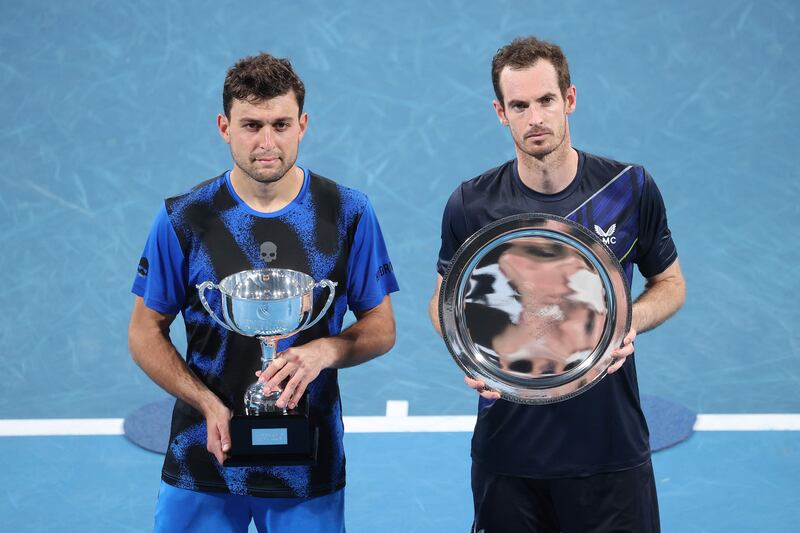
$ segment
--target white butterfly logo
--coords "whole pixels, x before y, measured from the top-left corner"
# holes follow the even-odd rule
[[[596,225],[594,227],[595,232],[601,237],[605,237],[607,238],[612,237],[615,232],[616,228],[616,224],[612,224],[606,232],[600,226]]]

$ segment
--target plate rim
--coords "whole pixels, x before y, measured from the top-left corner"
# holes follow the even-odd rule
[[[625,326],[623,332],[623,338],[630,330],[632,319],[632,307],[630,285],[620,262],[608,246],[587,228],[579,223],[564,217],[547,213],[530,212],[511,215],[497,220],[479,229],[466,239],[454,254],[444,274],[438,297],[438,316],[441,335],[451,356],[464,373],[471,378],[486,381],[486,376],[478,375],[463,363],[446,332],[446,313],[454,313],[446,304],[447,295],[458,288],[459,283],[451,283],[454,269],[461,263],[468,265],[474,256],[489,245],[511,232],[526,229],[525,223],[539,222],[554,221],[573,229],[588,239],[586,245],[602,265],[612,264],[617,279],[621,281],[621,287],[626,298],[621,304],[615,300],[618,309],[623,303],[625,308]],[[611,363],[609,358],[608,364],[587,384],[578,389],[559,396],[545,397],[525,397],[514,395],[502,390],[497,390],[503,399],[522,404],[537,405],[556,403],[572,398],[589,390],[604,378]],[[477,249],[473,250],[475,242],[485,235],[505,226],[509,226],[508,231],[502,232]],[[614,285],[612,272],[607,272],[615,293],[621,288]],[[591,245],[597,246],[606,257],[598,257]],[[461,279],[463,272],[459,272],[455,278],[456,282]],[[469,254],[466,262],[462,259]],[[604,358],[600,355],[598,361]]]

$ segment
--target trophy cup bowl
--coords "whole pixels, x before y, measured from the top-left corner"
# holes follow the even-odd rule
[[[261,372],[265,370],[275,357],[277,342],[313,326],[324,316],[333,301],[336,284],[328,280],[317,282],[309,275],[294,270],[269,268],[243,271],[227,276],[217,284],[207,281],[197,285],[201,303],[210,316],[221,326],[238,334],[258,338],[262,347]],[[231,458],[225,461],[225,466],[237,466],[253,464],[311,464],[316,453],[316,428],[311,428],[308,422],[308,405],[304,398],[294,411],[277,407],[276,403],[283,390],[267,391],[258,380],[248,388],[244,396],[244,416],[235,415],[231,421]],[[329,295],[321,311],[313,318],[313,293],[315,288],[329,288]],[[211,308],[205,296],[207,289],[219,290],[221,300],[222,318]]]

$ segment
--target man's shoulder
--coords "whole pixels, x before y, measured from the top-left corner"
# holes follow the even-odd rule
[[[508,175],[513,172],[513,164],[517,160],[513,159],[487,170],[472,178],[462,182],[461,188],[467,190],[481,190],[492,187]]]
[[[166,198],[165,201],[168,207],[172,205],[179,204],[191,203],[195,201],[199,201],[210,200],[225,182],[225,172],[212,178],[206,179],[187,190],[176,195]]]
[[[512,159],[485,171],[478,175],[463,181],[455,188],[451,195],[451,200],[456,198],[463,202],[473,198],[484,198],[499,187],[510,178],[513,172],[514,159]]]
[[[367,195],[363,192],[357,189],[344,185],[313,171],[309,171],[309,177],[310,181],[309,188],[314,198],[318,201],[325,203],[336,204],[340,204],[345,211],[352,211],[356,213],[361,213],[369,203]]]
[[[619,171],[629,167],[640,167],[642,166],[636,163],[626,162],[588,152],[582,150],[578,150],[584,157],[584,164]]]
[[[621,161],[580,150],[577,150],[583,155],[584,161],[584,172],[597,176],[601,176],[608,180],[610,180],[624,173],[630,173],[636,176],[641,184],[644,180],[647,173],[641,164]]]
[[[499,197],[497,192],[509,179],[513,173],[513,165],[516,160],[512,159],[485,171],[474,177],[460,182],[451,193],[447,203],[446,211],[452,211],[455,209],[465,209],[474,202],[485,202],[487,198],[494,198]]]

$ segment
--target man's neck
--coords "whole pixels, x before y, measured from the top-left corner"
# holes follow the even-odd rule
[[[529,155],[517,149],[518,172],[521,180],[527,187],[537,192],[545,194],[555,194],[567,188],[576,176],[578,167],[578,152],[566,143],[562,147],[540,159]]]
[[[302,188],[304,177],[303,171],[298,166],[293,166],[280,180],[269,183],[261,183],[251,178],[235,165],[230,175],[231,185],[238,196],[251,208],[259,212],[268,213],[279,211],[291,203],[297,196]]]

